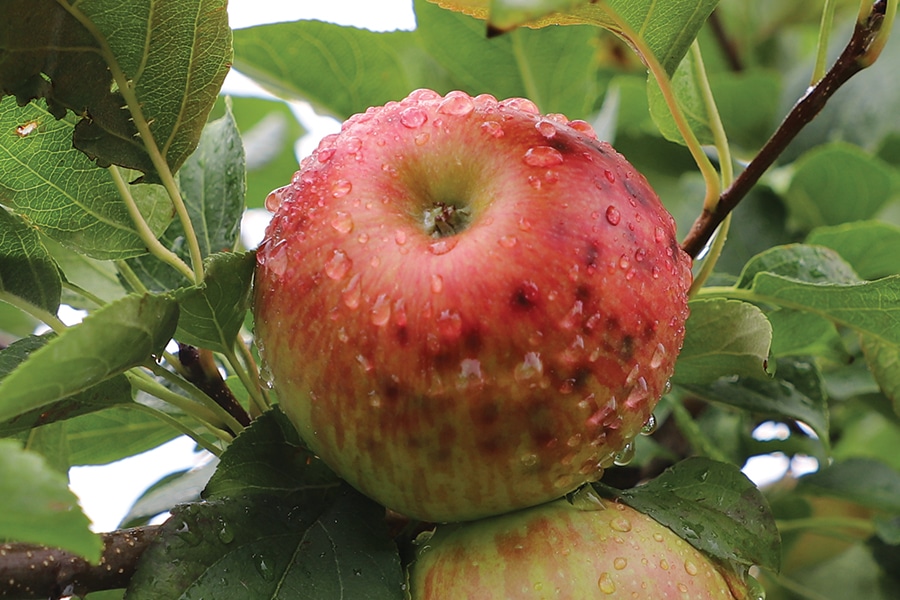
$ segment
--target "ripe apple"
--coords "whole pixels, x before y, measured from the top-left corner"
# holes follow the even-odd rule
[[[433,537],[420,542],[416,559],[410,570],[411,600],[526,600],[553,599],[583,600],[588,598],[726,600],[743,599],[748,596],[748,586],[735,573],[719,566],[671,531],[648,516],[624,505],[601,500],[596,497],[578,499],[579,491],[574,505],[562,500],[475,522],[439,526]]]
[[[351,484],[395,511],[428,521],[467,520],[538,504],[558,497],[599,476],[647,422],[672,373],[683,339],[691,261],[676,243],[673,220],[642,176],[584,123],[556,115],[541,116],[531,101],[418,90],[403,99],[352,117],[303,161],[291,184],[272,193],[266,203],[276,213],[258,250],[254,306],[257,336],[281,405],[314,452]]]

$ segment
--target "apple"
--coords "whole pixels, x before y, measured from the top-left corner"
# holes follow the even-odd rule
[[[555,114],[541,116],[532,101],[417,90],[404,99],[353,116],[303,161],[291,184],[272,193],[266,203],[275,213],[257,253],[254,310],[258,341],[279,402],[312,450],[352,485],[395,511],[427,521],[468,520],[546,502],[599,477],[641,430],[667,385],[683,340],[692,262],[676,242],[674,222],[644,178],[586,124]]]
[[[410,593],[412,600],[513,600],[613,598],[641,599],[742,600],[749,596],[750,588],[735,572],[713,561],[655,520],[625,505],[599,499],[589,491],[578,491],[574,503],[562,500],[479,521],[439,526],[432,537],[420,536],[416,557],[410,568]]]

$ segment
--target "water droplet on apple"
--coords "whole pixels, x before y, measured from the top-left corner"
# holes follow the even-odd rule
[[[443,277],[438,274],[433,274],[431,280],[431,291],[436,294],[441,293],[443,289]]]
[[[515,246],[518,241],[516,237],[508,235],[503,235],[505,236],[500,237],[498,241],[499,245],[506,248],[511,248]]]
[[[362,140],[354,136],[351,136],[346,138],[344,142],[344,146],[346,150],[349,154],[357,154],[361,150],[362,146]]]
[[[647,399],[649,395],[649,390],[645,377],[638,377],[636,382],[625,401],[625,406],[631,410],[638,409]]]
[[[457,340],[461,336],[462,330],[462,320],[460,316],[457,312],[449,310],[443,310],[437,318],[437,326],[438,332],[445,341],[452,342]]]
[[[529,352],[525,354],[522,362],[516,365],[514,372],[514,377],[517,382],[523,383],[531,380],[543,374],[543,365],[539,353],[535,352]]]
[[[424,146],[428,142],[430,138],[430,134],[427,132],[423,132],[418,134],[414,137],[414,141],[417,146]]]
[[[519,219],[518,224],[519,229],[524,232],[527,232],[531,230],[532,226],[531,222],[523,217]]]
[[[531,100],[524,98],[509,98],[499,103],[502,108],[509,108],[532,114],[539,114],[539,110],[536,104]]]
[[[458,241],[455,237],[450,237],[448,238],[444,238],[431,243],[428,248],[431,253],[437,255],[442,255],[451,251],[456,245]]]
[[[699,572],[698,566],[693,562],[687,559],[684,564],[684,568],[687,573],[692,576],[696,576]]]
[[[482,131],[495,138],[499,138],[503,136],[505,132],[504,131],[499,123],[495,121],[485,121],[480,126]]]
[[[660,560],[659,565],[662,570],[668,571],[670,567],[669,563],[668,563],[667,559],[664,558]]]
[[[535,167],[550,167],[562,164],[564,160],[563,155],[555,148],[548,146],[534,146],[526,151],[523,160],[527,165]]]
[[[362,367],[365,372],[371,372],[374,367],[372,361],[362,354],[358,354],[356,357],[358,364]]]
[[[474,100],[467,94],[461,91],[451,91],[446,96],[442,102],[438,105],[438,113],[457,116],[464,116],[469,114],[474,110],[475,106]]]
[[[427,113],[422,109],[418,107],[410,107],[403,110],[400,114],[400,121],[402,125],[408,128],[413,129],[420,127],[427,121],[428,117]]]
[[[290,186],[283,186],[269,192],[265,200],[265,208],[270,212],[274,213],[279,209],[283,202]]]
[[[617,589],[613,581],[611,575],[607,572],[605,572],[600,575],[598,582],[598,586],[601,591],[605,594],[611,595],[615,593]]]
[[[543,184],[542,180],[538,177],[533,175],[529,175],[527,179],[528,184],[534,189],[537,190],[541,189]]]
[[[385,294],[379,294],[370,312],[371,322],[376,326],[381,327],[387,324],[390,318],[391,312],[391,305]]]
[[[358,308],[360,302],[361,290],[360,282],[361,276],[358,272],[350,280],[347,285],[342,291],[342,298],[345,305],[352,310]]]
[[[609,524],[611,529],[620,532],[625,533],[630,532],[633,526],[630,520],[623,516],[616,516],[610,520]]]
[[[642,248],[640,248],[635,251],[635,261],[639,263],[642,262],[645,258],[647,253],[645,252],[647,251]]]
[[[662,343],[658,343],[656,348],[652,356],[649,364],[652,369],[656,369],[661,366],[666,356],[666,348]]]
[[[636,450],[635,449],[635,445],[633,441],[629,441],[614,457],[614,464],[617,466],[627,466],[634,458]]]
[[[624,270],[628,269],[630,266],[630,259],[624,254],[620,256],[618,263],[619,267]]]
[[[394,236],[395,243],[399,246],[403,246],[407,240],[407,235],[405,231],[400,229],[396,229]]]
[[[594,129],[591,124],[585,121],[576,119],[568,122],[568,124],[570,127],[578,132],[583,134],[592,139],[597,139],[597,135]]]
[[[621,215],[618,209],[615,206],[611,205],[606,209],[605,215],[607,220],[611,225],[615,226],[619,224],[621,220]]]
[[[352,262],[342,250],[335,250],[332,257],[325,265],[325,272],[328,277],[336,281],[343,279],[347,274],[352,266]]]
[[[332,188],[332,196],[335,198],[340,198],[345,196],[351,192],[352,188],[352,184],[349,180],[340,179],[335,182]]]
[[[581,300],[576,300],[572,307],[559,324],[563,329],[570,330],[577,326],[582,321],[583,309],[583,304]]]
[[[646,421],[643,425],[640,431],[640,434],[646,436],[652,435],[658,428],[658,420],[652,412]]]
[[[352,217],[350,214],[344,211],[336,211],[335,215],[330,224],[338,233],[346,234],[353,230],[354,223]]]
[[[607,169],[603,172],[605,177],[609,183],[615,183],[616,181],[616,175],[611,170]]]
[[[536,465],[538,462],[538,458],[536,454],[531,453],[525,454],[520,457],[520,461],[524,466],[529,467]]]
[[[265,266],[277,277],[281,277],[286,272],[288,265],[288,257],[286,239],[281,239],[271,248],[267,248],[267,255],[265,258]]]
[[[555,136],[557,132],[556,126],[551,122],[544,119],[540,119],[535,125],[535,127],[542,136],[549,139]]]

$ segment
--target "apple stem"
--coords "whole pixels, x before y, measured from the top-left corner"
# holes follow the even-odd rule
[[[778,128],[746,168],[720,196],[719,200],[713,208],[704,209],[681,244],[684,251],[695,258],[700,254],[719,225],[748,193],[802,129],[818,115],[835,92],[853,76],[874,62],[872,51],[880,49],[884,42],[884,36],[880,35],[888,9],[888,0],[879,0],[874,3],[870,12],[857,22],[852,36],[840,56],[828,72],[797,102]]]
[[[471,212],[469,208],[438,201],[433,203],[431,207],[425,210],[424,219],[424,228],[427,234],[435,238],[448,237],[461,232],[466,228],[470,220]]]

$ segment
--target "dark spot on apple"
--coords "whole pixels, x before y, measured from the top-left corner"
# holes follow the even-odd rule
[[[640,189],[638,189],[632,181],[628,179],[624,179],[624,186],[631,196],[642,204],[647,204],[647,199],[644,194],[642,194]]]
[[[395,405],[398,400],[400,399],[401,393],[400,387],[397,382],[392,379],[382,385],[383,391],[383,398],[388,404]]]
[[[588,380],[592,373],[591,367],[583,365],[575,368],[573,375],[573,386],[575,390],[584,389],[587,384]]]
[[[644,328],[642,333],[642,337],[644,341],[649,341],[655,336],[657,328],[655,321],[651,321],[646,324]]]
[[[512,295],[510,302],[513,309],[520,310],[530,310],[534,308],[539,298],[539,290],[537,285],[533,282],[529,281],[525,281],[517,288]]]
[[[620,357],[624,360],[630,360],[633,356],[635,348],[635,341],[633,336],[629,335],[624,335],[621,341],[621,345],[619,349],[619,353]]]
[[[480,330],[477,328],[468,329],[464,334],[463,343],[465,349],[470,352],[477,353],[482,348],[483,340]]]
[[[561,153],[570,153],[574,150],[572,146],[568,140],[564,139],[564,135],[554,136],[554,138],[550,141],[550,145]]]
[[[409,341],[409,334],[407,326],[403,325],[397,327],[396,332],[396,336],[398,343],[402,346],[406,346]]]
[[[576,299],[585,302],[590,299],[591,295],[591,287],[584,285],[579,285],[576,289],[575,293]]]
[[[499,420],[500,412],[499,408],[496,403],[490,402],[486,402],[474,410],[474,418],[478,425],[482,427],[489,427],[495,424]]]
[[[597,265],[597,260],[599,256],[599,249],[597,245],[593,241],[589,242],[586,250],[585,261],[586,266],[594,269]]]

